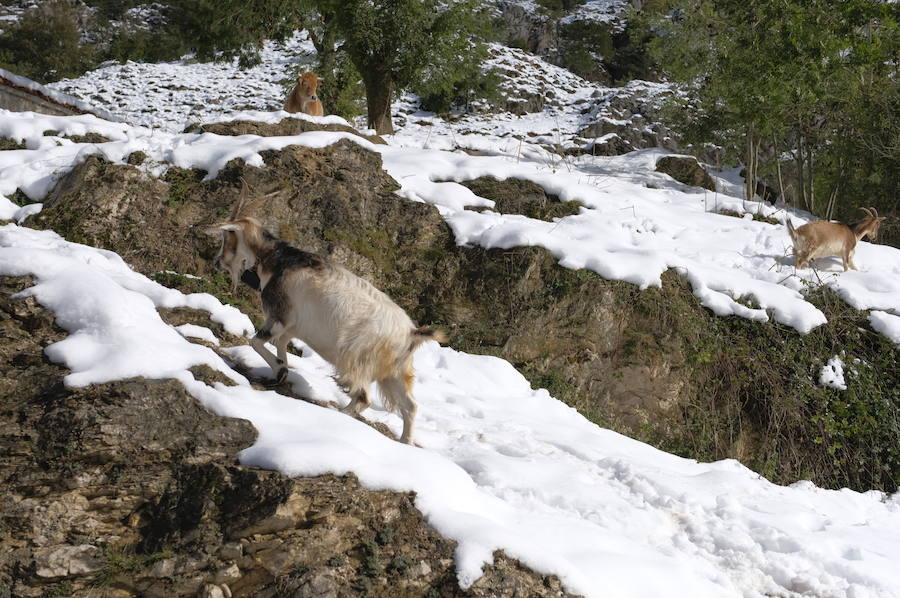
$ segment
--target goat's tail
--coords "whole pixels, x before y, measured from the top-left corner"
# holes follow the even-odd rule
[[[792,242],[796,242],[796,230],[793,225],[789,216],[785,220],[788,232],[792,240]]]
[[[420,327],[413,329],[411,333],[410,352],[414,351],[420,344],[429,340],[433,340],[439,343],[444,344],[448,342],[448,337],[443,331],[427,326],[420,326]]]

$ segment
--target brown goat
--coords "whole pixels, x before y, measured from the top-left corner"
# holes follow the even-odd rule
[[[320,81],[317,75],[311,72],[305,72],[298,76],[297,83],[289,95],[284,106],[285,111],[293,113],[301,112],[314,116],[324,116],[324,111],[323,106],[317,95],[317,91]]]
[[[792,240],[796,268],[803,268],[813,259],[830,256],[840,256],[846,272],[848,268],[857,269],[853,261],[856,245],[862,238],[867,236],[872,240],[876,239],[881,222],[886,217],[879,217],[875,208],[861,208],[867,216],[857,223],[851,226],[835,222],[816,221],[794,228],[789,218],[785,221]]]

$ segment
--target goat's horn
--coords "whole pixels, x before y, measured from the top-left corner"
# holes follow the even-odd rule
[[[879,217],[877,211],[878,210],[874,207],[869,208],[871,209],[874,214],[874,217],[877,218]]]
[[[257,199],[253,200],[251,198],[253,194],[245,179],[241,178],[242,183],[242,187],[239,199],[232,216],[232,220],[236,220],[243,217],[248,217],[253,215],[270,199],[279,193],[277,191],[269,193]]]
[[[239,198],[233,209],[231,216],[232,221],[237,219],[244,215],[247,203],[251,194],[250,189],[245,179],[241,178],[242,186]]]
[[[869,208],[863,207],[858,208],[865,213],[870,217],[876,217]]]
[[[279,193],[276,191],[267,194],[257,199],[250,204],[246,209],[244,215],[252,215],[256,212],[266,203],[273,197]]]

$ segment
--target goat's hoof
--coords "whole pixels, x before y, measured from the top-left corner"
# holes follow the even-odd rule
[[[286,380],[288,375],[288,371],[286,367],[281,367],[276,374],[275,380],[275,384],[283,384]]]

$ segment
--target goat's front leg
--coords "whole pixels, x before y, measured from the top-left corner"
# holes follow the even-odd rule
[[[283,346],[278,347],[279,357],[277,357],[273,354],[265,347],[265,343],[269,341],[274,337],[279,337],[279,342],[284,331],[284,326],[275,319],[270,317],[250,342],[255,351],[264,359],[271,369],[275,378],[276,383],[281,384],[287,378],[286,357],[286,341]]]

